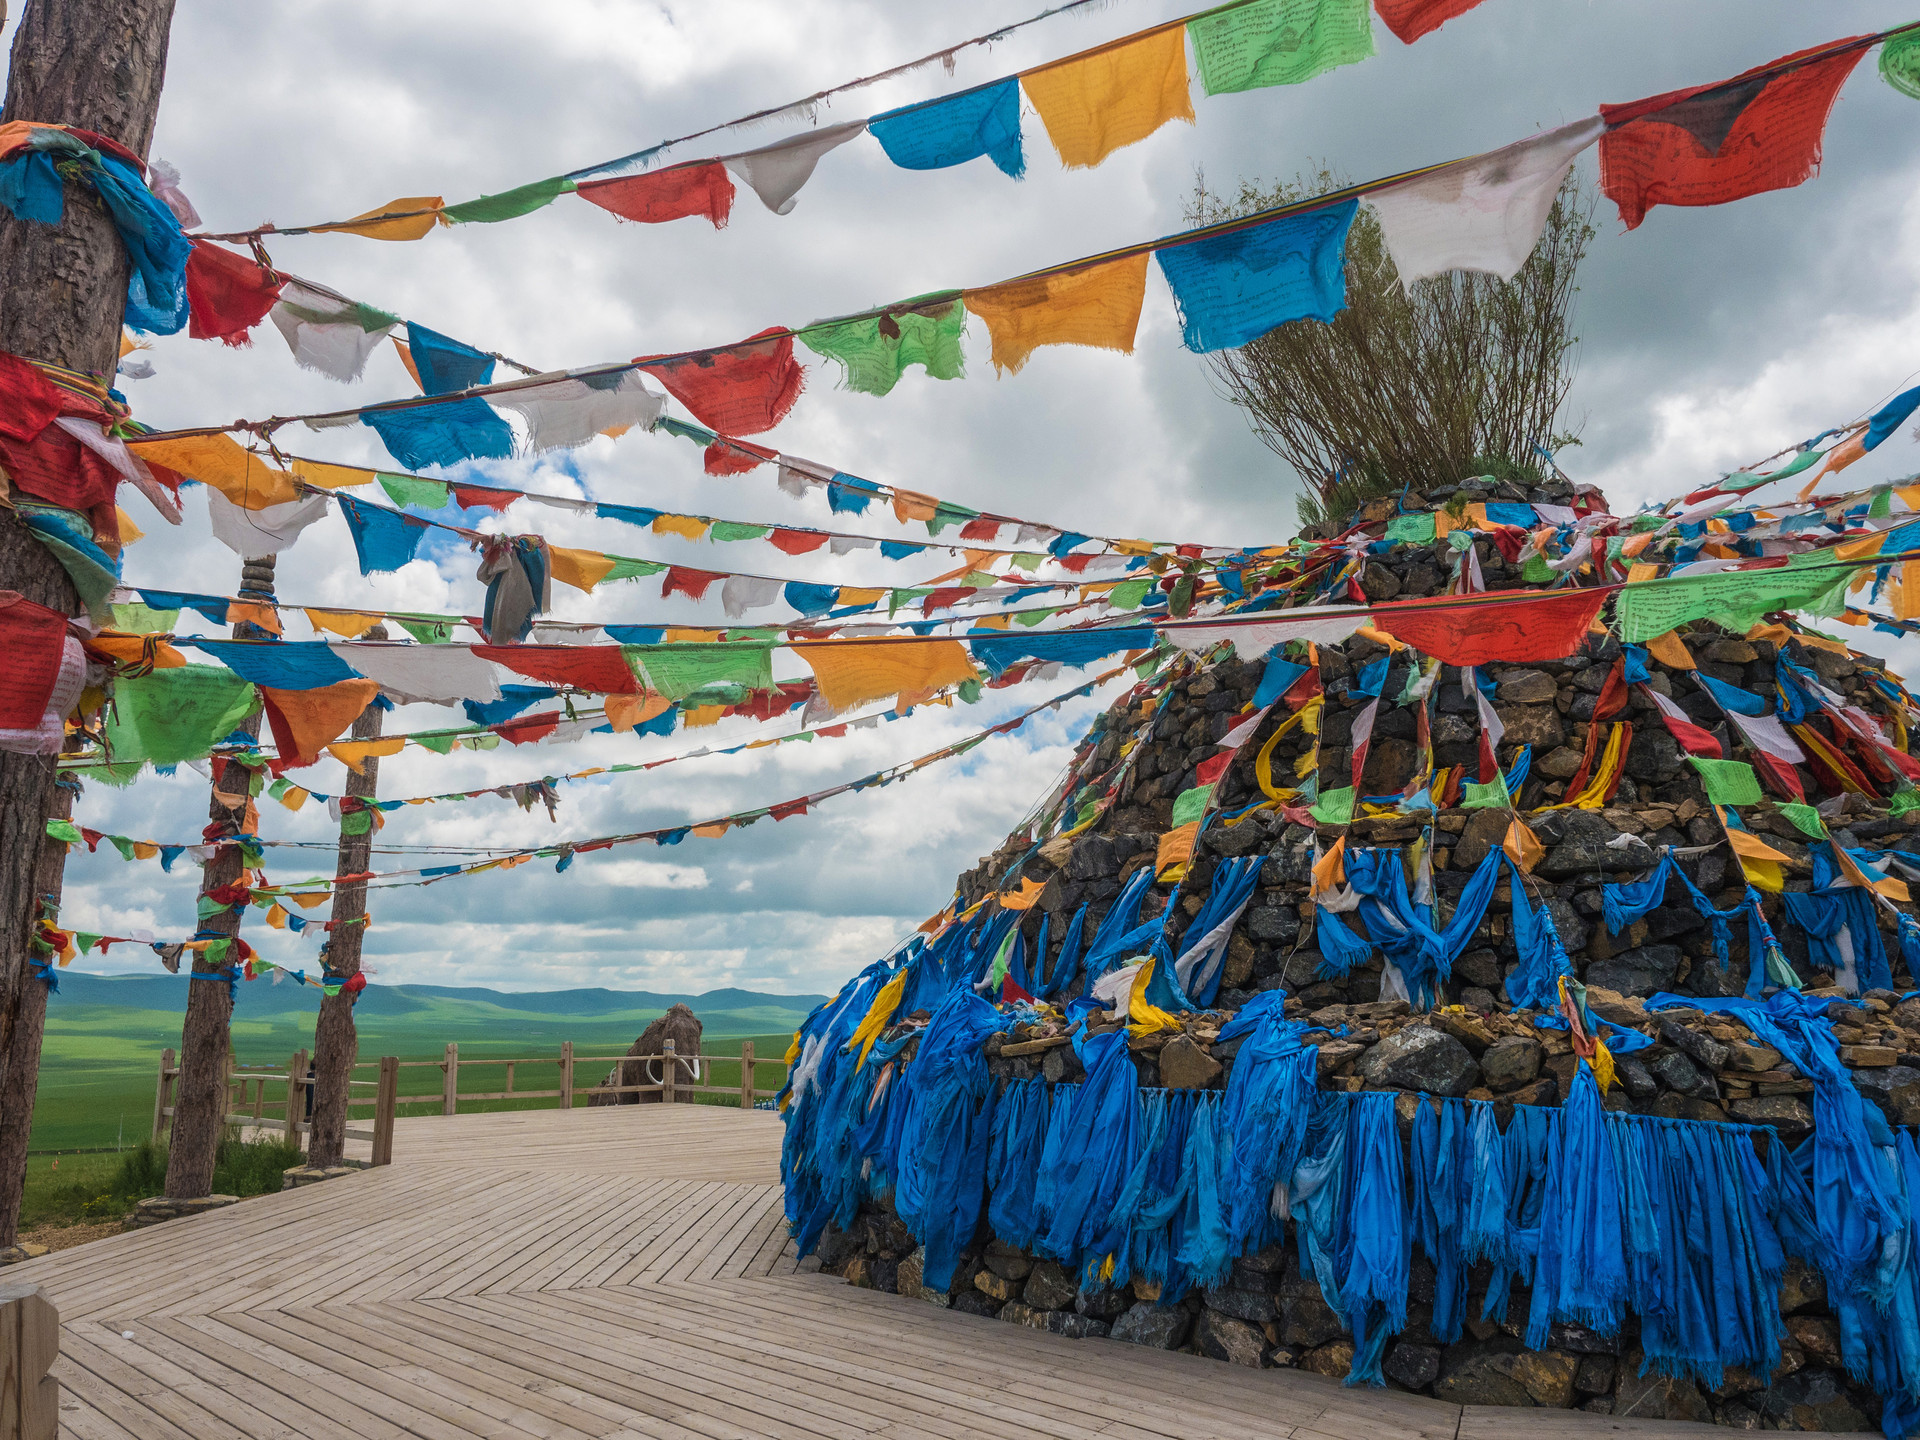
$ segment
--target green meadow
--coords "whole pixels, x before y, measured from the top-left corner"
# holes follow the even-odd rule
[[[720,989],[698,996],[591,990],[524,993],[431,986],[374,987],[365,992],[355,1010],[361,1061],[388,1055],[435,1063],[401,1068],[400,1095],[426,1098],[400,1110],[401,1115],[437,1113],[444,1082],[439,1064],[448,1041],[459,1044],[459,1092],[470,1095],[506,1090],[504,1065],[477,1063],[490,1058],[539,1059],[515,1066],[514,1090],[557,1090],[559,1046],[571,1039],[577,1057],[576,1086],[603,1079],[612,1061],[585,1059],[621,1055],[650,1021],[675,1002],[686,1002],[703,1021],[703,1050],[716,1058],[709,1083],[738,1089],[740,1043],[752,1038],[759,1060],[782,1056],[794,1029],[821,998]],[[54,1153],[134,1144],[151,1132],[157,1070],[164,1049],[178,1049],[187,983],[173,976],[103,977],[68,971],[50,1001],[31,1144],[46,1166]],[[311,988],[257,981],[240,986],[232,1029],[234,1054],[239,1065],[284,1067],[294,1051],[311,1046],[319,993]],[[556,1100],[462,1102],[462,1110],[550,1107]],[[760,1088],[778,1086],[779,1065],[756,1066]],[[355,1075],[372,1080],[377,1070],[367,1064]],[[269,1101],[282,1097],[283,1087],[269,1087]]]

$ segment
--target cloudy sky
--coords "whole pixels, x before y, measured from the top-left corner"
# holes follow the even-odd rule
[[[1026,179],[1012,183],[984,160],[936,173],[899,170],[865,137],[827,156],[790,216],[772,216],[742,187],[730,227],[629,225],[571,196],[528,218],[390,245],[347,236],[278,238],[276,266],[541,369],[696,347],[954,285],[982,283],[1175,230],[1199,173],[1218,189],[1329,166],[1358,180],[1481,151],[1636,97],[1724,77],[1807,45],[1912,19],[1894,0],[1811,6],[1782,0],[1488,0],[1411,48],[1376,26],[1379,57],[1302,85],[1208,99],[1195,88],[1196,125],[1172,125],[1090,171],[1063,171],[1029,111]],[[180,7],[153,154],[174,164],[211,230],[340,219],[413,194],[464,200],[599,161],[924,54],[1033,12],[1034,0],[876,4],[837,0],[588,1],[531,7],[486,1],[206,3]],[[1920,369],[1920,219],[1909,143],[1920,109],[1879,81],[1868,58],[1841,94],[1821,176],[1804,187],[1712,210],[1657,209],[1629,235],[1606,205],[1579,296],[1580,373],[1565,419],[1585,437],[1561,462],[1626,508],[1673,494],[1874,408]],[[825,991],[946,902],[954,876],[999,842],[1050,783],[1114,686],[902,784],[717,840],[589,855],[557,877],[549,864],[376,895],[366,953],[384,983]],[[823,368],[769,444],[873,479],[1083,531],[1239,545],[1290,535],[1297,485],[1180,346],[1171,301],[1154,276],[1134,355],[1045,349],[1017,376],[995,378],[976,323],[965,380],[907,379],[886,399],[840,391]],[[541,844],[695,820],[816,790],[947,744],[1078,682],[1071,673],[1050,687],[1029,685],[848,737],[565,786],[557,825],[496,798],[396,812],[380,839],[391,847]],[[269,325],[250,349],[165,338],[148,355],[158,374],[126,387],[141,420],[163,427],[332,409],[414,393],[390,346],[352,387],[298,369]],[[763,522],[825,525],[825,501],[782,496],[769,470],[710,480],[684,440],[636,434],[540,461],[489,465],[498,483]],[[443,545],[397,574],[362,578],[337,514],[312,527],[278,564],[284,602],[474,612],[481,597],[472,555]],[[1118,0],[880,86],[820,109],[823,125],[972,85],[1187,12],[1166,0]],[[382,764],[382,796],[421,795],[685,752],[765,732],[732,721],[715,731],[440,757],[414,747]],[[813,579],[912,584],[944,565],[786,558],[765,545],[699,546],[521,505],[503,528],[647,558]],[[69,861],[65,921],[81,929],[185,937],[194,927],[195,876],[102,851]],[[185,525],[170,530],[134,495],[125,504],[149,537],[128,550],[128,583],[232,593],[240,561],[209,536],[204,500],[190,494]],[[122,792],[91,785],[76,814],[88,826],[168,843],[195,838],[205,821],[205,780],[186,769]],[[555,594],[560,616],[628,623],[714,619],[718,613],[637,583]],[[391,464],[369,430],[293,431],[288,445],[317,458]],[[267,805],[261,828],[271,838],[328,841],[326,814]],[[1849,473],[1867,482],[1920,469],[1905,433]],[[684,148],[676,159],[751,147],[806,128],[795,119]],[[310,963],[315,946],[249,920],[245,933],[272,959]],[[274,852],[274,880],[330,871],[329,853]],[[416,705],[389,719],[389,731],[460,723],[459,712]],[[344,771],[329,759],[299,777],[317,791],[339,792]]]

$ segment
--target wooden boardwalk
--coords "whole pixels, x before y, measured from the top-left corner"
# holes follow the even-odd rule
[[[776,1183],[781,1124],[773,1114],[699,1106],[646,1106],[402,1119],[392,1166],[84,1246],[15,1268],[7,1278],[41,1282],[62,1312],[62,1433],[74,1440],[231,1440],[540,1437],[544,1440],[775,1436],[908,1440],[991,1435],[997,1440],[1318,1437],[1334,1440],[1706,1433],[1711,1427],[1618,1422],[1571,1412],[1468,1409],[1405,1394],[1348,1390],[1313,1374],[1253,1370],[1101,1340],[1072,1341],[797,1272]]]

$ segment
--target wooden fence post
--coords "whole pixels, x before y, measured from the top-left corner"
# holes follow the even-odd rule
[[[283,1132],[285,1144],[298,1146],[301,1142],[300,1118],[304,1108],[302,1083],[305,1069],[306,1055],[305,1050],[296,1050],[289,1059],[286,1098],[286,1110],[283,1122]]]
[[[754,1043],[750,1040],[742,1042],[740,1060],[741,1072],[740,1109],[752,1110],[756,1101],[754,1058]]]
[[[572,1109],[574,1078],[574,1062],[573,1041],[562,1041],[560,1064],[560,1084],[559,1109]]]
[[[676,1049],[674,1039],[668,1038],[663,1041],[661,1104],[670,1104],[676,1102],[676,1078],[677,1062],[675,1058]]]
[[[59,1383],[47,1373],[59,1353],[59,1318],[55,1307],[45,1298],[38,1285],[16,1282],[0,1284],[0,1436],[7,1440],[56,1440],[59,1429]]]
[[[390,1166],[397,1096],[397,1056],[380,1057],[371,1164],[375,1166]]]
[[[160,1140],[167,1119],[165,1112],[168,1105],[172,1079],[171,1074],[175,1061],[175,1051],[170,1048],[163,1050],[159,1066],[151,1139],[156,1143]]]
[[[458,1078],[458,1049],[457,1042],[449,1042],[445,1045],[443,1103],[443,1114],[450,1116],[457,1114]]]

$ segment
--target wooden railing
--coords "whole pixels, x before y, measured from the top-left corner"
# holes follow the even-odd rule
[[[461,1057],[457,1043],[447,1043],[441,1060],[403,1060],[390,1056],[356,1064],[355,1070],[377,1069],[377,1079],[350,1079],[350,1087],[375,1093],[349,1099],[349,1109],[373,1107],[372,1130],[348,1128],[346,1138],[372,1142],[373,1165],[391,1164],[394,1118],[401,1107],[437,1106],[440,1114],[455,1115],[461,1102],[557,1100],[557,1109],[572,1109],[578,1099],[597,1095],[658,1094],[664,1103],[721,1095],[744,1110],[779,1092],[757,1086],[758,1065],[785,1066],[783,1057],[756,1058],[752,1041],[742,1042],[740,1055],[677,1055],[674,1042],[668,1039],[658,1055],[576,1055],[572,1041],[562,1042],[558,1055],[558,1089],[515,1089],[516,1067],[555,1064],[554,1055]],[[305,1119],[308,1051],[297,1051],[284,1066],[238,1065],[229,1073],[226,1124],[258,1130],[278,1129],[290,1144],[303,1145],[311,1127]],[[153,1139],[161,1139],[173,1117],[175,1089],[180,1072],[174,1050],[165,1050],[161,1058],[152,1126]],[[647,1079],[634,1085],[576,1084],[577,1066],[621,1066],[638,1063]],[[442,1071],[440,1094],[400,1095],[400,1070],[430,1068]],[[502,1089],[462,1093],[459,1088],[462,1067],[499,1067],[505,1072]],[[738,1085],[709,1084],[716,1064],[739,1064]]]
[[[307,1119],[308,1051],[295,1051],[283,1070],[268,1065],[235,1065],[227,1077],[227,1106],[223,1124],[260,1131],[278,1129],[288,1144],[303,1148],[312,1126]],[[375,1091],[371,1096],[353,1096],[349,1090],[347,1139],[370,1141],[374,1166],[391,1164],[393,1129],[398,1091],[398,1058],[389,1056],[363,1063],[378,1070],[376,1080],[349,1079],[350,1087]],[[160,1061],[151,1138],[160,1141],[175,1113],[175,1090],[180,1072],[173,1049],[166,1049]],[[372,1129],[354,1129],[351,1124],[353,1110],[372,1107]]]

